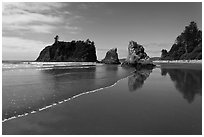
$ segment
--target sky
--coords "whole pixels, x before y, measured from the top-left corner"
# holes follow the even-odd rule
[[[169,50],[172,45],[175,41],[176,37],[181,34],[186,26],[192,21],[196,22],[200,30],[202,30],[202,3],[183,3],[174,2],[168,3],[162,3],[156,2],[152,3],[148,2],[143,3],[135,2],[130,3],[122,2],[112,2],[114,3],[106,2],[83,3],[77,2],[64,2],[60,3],[50,2],[41,2],[35,3],[27,2],[21,2],[17,3],[13,2],[2,2],[2,60],[35,60],[43,48],[54,43],[54,36],[59,35],[59,41],[84,40],[89,39],[95,43],[98,61],[104,58],[107,51],[112,48],[117,48],[118,50],[119,58],[127,58],[127,49],[129,41],[133,40],[144,46],[146,53],[151,57],[160,57],[162,48]]]

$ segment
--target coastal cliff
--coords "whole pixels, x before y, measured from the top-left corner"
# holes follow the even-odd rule
[[[39,57],[35,60],[41,62],[48,62],[52,61],[61,62],[95,62],[97,61],[96,52],[95,46],[93,40],[92,42],[88,39],[85,41],[72,41],[70,42],[58,41],[58,36],[55,37],[55,43],[50,46],[45,47],[40,53]]]
[[[195,60],[193,59],[201,60],[202,58],[202,31],[198,29],[197,25],[195,22],[191,22],[189,26],[186,26],[184,31],[176,38],[175,42],[172,46],[170,50],[168,51],[165,49],[162,50],[161,59],[162,60]]]

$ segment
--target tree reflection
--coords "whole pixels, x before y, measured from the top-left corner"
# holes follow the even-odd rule
[[[143,70],[135,71],[133,75],[129,77],[128,78],[128,83],[129,91],[135,91],[143,86],[144,82],[149,76],[152,71],[153,70],[148,70],[147,69]]]
[[[181,69],[175,69],[161,68],[161,75],[166,76],[167,74],[169,75],[171,79],[175,84],[176,89],[183,94],[183,96],[189,103],[193,102],[194,99],[196,94],[202,95],[202,71],[200,70]]]

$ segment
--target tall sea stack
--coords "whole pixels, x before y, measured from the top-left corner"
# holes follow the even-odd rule
[[[105,58],[100,62],[107,64],[120,64],[120,62],[118,58],[117,48],[112,48],[114,49],[111,49],[107,52]]]
[[[153,68],[155,65],[149,60],[149,56],[147,55],[143,46],[134,41],[130,41],[128,47],[128,55],[126,59],[122,64],[122,66],[129,66],[134,67],[139,69],[142,68]]]

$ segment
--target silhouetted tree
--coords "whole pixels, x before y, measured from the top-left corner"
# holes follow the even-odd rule
[[[162,51],[161,58],[162,58],[166,57],[168,53],[166,49],[162,49],[161,53]]]
[[[92,40],[91,45],[94,45],[94,41],[93,42]]]
[[[184,31],[176,38],[175,43],[174,43],[169,51],[167,56],[164,55],[166,55],[166,51],[163,51],[161,57],[163,57],[163,59],[171,60],[171,59],[175,60],[184,59],[201,59],[202,52],[202,48],[198,47],[201,45],[202,47],[202,31],[198,29],[197,25],[193,20],[189,25],[185,27]]]
[[[88,38],[85,42],[85,43],[90,44],[91,42]]]
[[[57,43],[59,38],[59,36],[57,34],[54,39],[55,39],[55,43]]]
[[[190,25],[186,26],[184,32],[179,35],[176,40],[176,44],[179,44],[184,46],[185,48],[185,52],[188,53],[192,51],[198,44],[201,40],[202,35],[201,31],[199,31],[196,23],[192,21],[191,23],[190,21]]]

